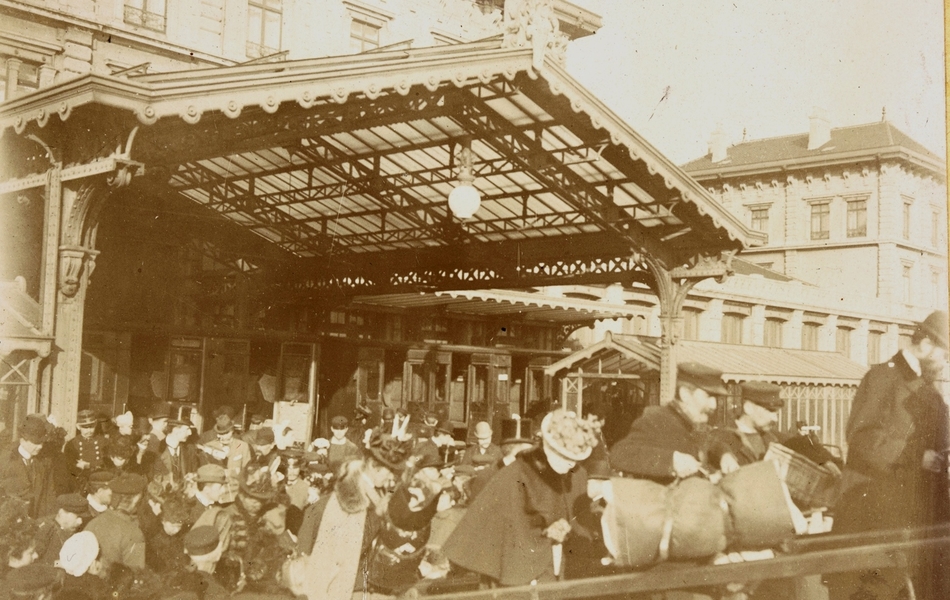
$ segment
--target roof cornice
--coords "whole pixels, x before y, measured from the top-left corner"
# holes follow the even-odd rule
[[[818,168],[849,165],[861,162],[874,162],[882,160],[901,160],[928,171],[942,181],[946,181],[946,165],[938,160],[898,145],[887,147],[788,159],[739,164],[733,166],[727,165],[685,171],[692,177],[698,181],[717,179],[735,178]]]

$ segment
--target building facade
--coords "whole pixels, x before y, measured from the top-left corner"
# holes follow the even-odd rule
[[[749,227],[769,235],[766,244],[747,249],[733,262],[737,273],[723,282],[706,279],[693,288],[683,304],[681,340],[836,353],[864,366],[883,362],[909,343],[915,324],[935,309],[948,309],[947,196],[944,161],[886,121],[832,129],[819,110],[814,113],[809,133],[729,144],[720,130],[712,135],[709,154],[682,166],[724,206],[745,221]],[[635,315],[625,319],[602,322],[573,334],[584,347],[601,341],[607,332],[655,337],[660,333],[659,311],[650,289],[616,286],[603,289],[581,288],[553,291],[627,306]],[[787,428],[800,419],[823,426],[826,443],[844,445],[844,425],[857,380],[804,389],[785,388],[789,408],[782,418]],[[948,391],[946,372],[942,386]]]
[[[87,74],[156,73],[272,61],[342,55],[396,47],[425,47],[487,38],[503,33],[503,2],[496,0],[208,0],[193,2],[180,0],[38,0],[4,2],[0,9],[0,62],[4,72],[0,101]],[[552,5],[566,39],[592,34],[600,27],[600,16],[564,0]]]

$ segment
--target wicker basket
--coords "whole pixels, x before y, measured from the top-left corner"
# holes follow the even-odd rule
[[[832,508],[837,497],[839,479],[835,475],[807,458],[780,444],[770,443],[768,450],[764,458],[775,460],[779,467],[779,476],[786,484],[793,500],[803,509]]]

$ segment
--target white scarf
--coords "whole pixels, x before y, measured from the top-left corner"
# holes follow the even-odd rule
[[[348,514],[340,507],[335,491],[330,497],[320,523],[313,550],[307,559],[304,592],[309,600],[328,600],[349,599],[352,595],[360,561],[366,516],[366,510]]]

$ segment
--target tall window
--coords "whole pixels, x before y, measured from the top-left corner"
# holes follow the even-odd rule
[[[258,57],[267,56],[279,52],[281,45],[282,13],[282,0],[248,0],[248,24],[246,52],[249,57]]]
[[[724,314],[722,318],[722,326],[721,337],[722,343],[740,344],[743,343],[743,326],[744,316],[736,314]]]
[[[804,323],[802,327],[802,339],[801,348],[804,350],[818,350],[818,343],[820,327],[817,323]]]
[[[124,11],[124,21],[127,23],[147,28],[152,30],[165,32],[166,22],[166,4],[165,0],[125,0]]]
[[[931,303],[932,307],[940,309],[943,308],[943,303],[941,296],[940,273],[937,271],[931,271]]]
[[[39,66],[15,57],[7,56],[6,60],[0,61],[5,67],[5,73],[0,73],[0,102],[12,99],[35,90],[39,88]]]
[[[766,319],[764,326],[764,344],[766,347],[777,348],[781,348],[783,340],[783,331],[784,321],[770,318],[771,319]]]
[[[350,46],[352,51],[358,53],[377,48],[380,46],[380,27],[354,18],[351,22]]]
[[[911,207],[912,205],[910,201],[905,200],[903,204],[902,229],[902,235],[905,240],[909,240],[911,231]]]
[[[682,312],[683,318],[683,338],[687,340],[699,340],[699,319],[700,311],[684,309]]]
[[[902,296],[904,304],[910,304],[912,299],[912,266],[905,264],[902,268]]]
[[[811,240],[823,240],[829,238],[830,230],[830,203],[826,202],[816,203],[811,205]]]
[[[751,209],[751,228],[756,231],[767,232],[769,223],[769,207],[758,207]]]
[[[848,327],[838,327],[836,331],[836,352],[840,353],[849,358],[851,354],[851,337],[852,329]]]
[[[867,201],[863,199],[861,200],[852,200],[847,202],[847,237],[863,237],[867,235]]]
[[[940,239],[940,230],[941,218],[940,220],[941,213],[937,210],[932,210],[931,231],[931,246],[934,247],[938,246]]]
[[[868,335],[868,349],[867,347],[868,364],[871,365],[877,364],[881,362],[880,352],[881,348],[882,333],[878,331],[870,331]]]

